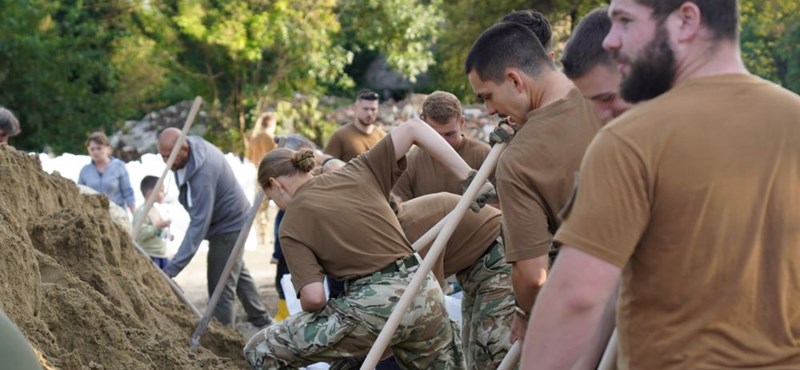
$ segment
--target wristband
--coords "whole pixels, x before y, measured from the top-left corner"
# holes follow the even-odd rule
[[[523,319],[528,320],[529,316],[529,313],[526,313],[522,308],[515,304],[515,313],[522,317]]]

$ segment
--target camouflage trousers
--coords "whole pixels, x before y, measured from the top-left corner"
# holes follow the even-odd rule
[[[401,259],[397,261],[398,271],[393,273],[380,272],[346,283],[344,294],[338,298],[329,300],[325,307],[316,313],[304,312],[294,315],[255,334],[248,342],[244,350],[247,359],[253,369],[293,369],[319,362],[329,362],[344,358],[354,358],[366,356],[399,299],[407,287],[417,266],[407,268]],[[442,290],[430,272],[391,340],[390,345],[399,366],[404,369],[464,369],[464,362],[458,328],[449,318],[445,309]]]
[[[511,281],[511,265],[505,262],[503,240],[498,237],[497,242],[493,245],[491,250],[475,263],[472,267],[459,272],[456,277],[463,290],[462,311],[462,338],[467,368],[484,370],[489,369],[496,369],[500,364],[511,346],[510,338],[511,334],[510,326],[514,313],[514,296]]]

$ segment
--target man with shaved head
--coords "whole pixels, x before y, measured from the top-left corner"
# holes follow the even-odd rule
[[[236,181],[232,170],[221,151],[200,137],[191,136],[186,139],[170,169],[175,173],[176,183],[180,191],[179,200],[190,216],[191,222],[177,253],[164,270],[167,275],[174,277],[190,262],[202,241],[207,238],[209,245],[207,268],[208,292],[210,297],[220,278],[226,263],[242,228],[250,205],[242,189]],[[213,315],[224,325],[233,325],[235,317],[233,305],[234,298],[238,296],[247,314],[248,321],[258,328],[272,323],[270,317],[263,305],[253,280],[240,257],[235,266]],[[182,133],[175,128],[167,128],[159,135],[158,150],[165,163]]]

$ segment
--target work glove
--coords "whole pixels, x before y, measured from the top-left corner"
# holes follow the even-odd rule
[[[490,200],[496,197],[497,195],[496,191],[493,185],[487,180],[483,185],[478,193],[476,197],[470,205],[470,209],[474,212],[478,213],[483,206]],[[464,194],[477,175],[477,170],[471,170],[467,179],[462,182],[462,194]]]
[[[497,143],[510,142],[514,135],[516,134],[517,130],[515,127],[510,125],[506,119],[500,121],[500,122],[489,135],[489,140],[491,145],[493,146]]]

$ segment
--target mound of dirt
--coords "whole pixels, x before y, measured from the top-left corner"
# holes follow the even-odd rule
[[[203,338],[202,347],[194,352],[188,349],[188,340],[198,320],[174,295],[153,264],[135,251],[129,235],[110,219],[107,198],[99,195],[81,195],[73,182],[57,174],[49,175],[43,172],[38,159],[0,144],[0,306],[28,338],[46,368],[73,369],[227,369],[247,367],[241,352],[245,339],[233,330],[213,323]]]

